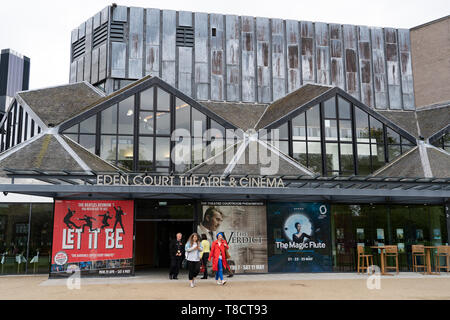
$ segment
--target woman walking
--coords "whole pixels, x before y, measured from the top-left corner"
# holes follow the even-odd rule
[[[224,239],[223,233],[217,233],[217,240],[213,242],[208,260],[213,260],[213,269],[216,273],[215,279],[216,279],[218,285],[225,285],[227,281],[223,279],[223,270],[229,268],[228,266],[225,249],[226,250],[230,249],[227,243]]]
[[[190,284],[191,288],[195,288],[195,279],[198,275],[200,271],[200,252],[203,251],[203,247],[201,246],[200,239],[197,233],[193,233],[189,238],[185,246],[186,258],[188,266]]]
[[[210,244],[208,240],[207,241],[207,236],[204,234],[202,234],[201,239],[202,237],[201,245],[203,248],[203,250],[200,255],[201,257],[200,256],[203,266],[204,270],[204,274],[202,278],[200,279],[207,279],[208,277],[208,272],[207,265],[210,252]]]

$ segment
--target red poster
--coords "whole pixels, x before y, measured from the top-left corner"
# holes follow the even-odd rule
[[[52,272],[63,272],[66,268],[61,267],[73,264],[89,270],[112,269],[118,269],[130,263],[123,264],[126,259],[130,260],[133,256],[133,237],[134,201],[90,201],[78,200],[74,201],[56,200],[55,205],[52,263]]]

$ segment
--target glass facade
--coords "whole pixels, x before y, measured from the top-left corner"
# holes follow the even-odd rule
[[[349,176],[353,175],[366,176],[371,174],[413,148],[415,143],[402,136],[396,131],[380,121],[361,108],[337,94],[333,97],[310,108],[305,112],[293,118],[279,127],[280,140],[279,149],[313,171],[328,176]],[[273,142],[277,137],[272,137]]]
[[[48,273],[50,265],[53,221],[53,204],[0,204],[0,260],[1,274],[21,274]]]
[[[101,158],[128,171],[169,173],[170,172],[183,173],[223,150],[225,138],[225,128],[187,103],[157,86],[153,86],[127,98],[120,102],[111,106],[88,119],[64,131],[65,135]],[[176,143],[180,143],[185,149],[180,153],[173,154]],[[209,135],[206,134],[207,130],[211,130]]]
[[[444,206],[408,205],[331,205],[332,217],[332,233],[334,266],[336,271],[355,271],[357,263],[356,245],[364,246],[366,253],[374,255],[374,264],[380,265],[378,250],[369,248],[372,246],[387,245],[397,245],[399,254],[399,265],[400,271],[412,271],[411,245],[419,244],[436,246],[439,245],[448,245],[447,225]]]

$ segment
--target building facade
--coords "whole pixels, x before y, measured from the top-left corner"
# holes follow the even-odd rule
[[[355,271],[357,244],[369,249],[386,243],[398,247],[401,271],[411,270],[411,246],[415,244],[444,245],[449,243],[450,156],[448,152],[449,104],[444,101],[427,106],[416,106],[413,72],[414,50],[409,39],[413,31],[247,17],[113,6],[107,7],[72,32],[71,84],[17,93],[1,123],[0,186],[7,199],[0,212],[0,244],[2,274],[48,272],[52,276],[66,276],[79,269],[86,275],[129,276],[142,269],[169,267],[168,242],[180,231],[186,238],[195,231],[214,241],[216,233],[222,230],[231,246],[232,269],[238,273]],[[53,204],[7,204],[11,193],[54,198]]]
[[[24,91],[29,89],[30,69],[30,60],[29,58],[9,49],[5,49],[1,51],[0,62],[0,113],[3,115],[9,107],[16,93],[20,91]]]

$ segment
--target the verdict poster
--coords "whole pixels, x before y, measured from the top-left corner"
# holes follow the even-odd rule
[[[268,260],[269,268],[269,272],[332,272],[331,240],[330,225],[330,209],[329,205],[320,203],[270,203],[268,206],[268,226],[269,256]]]
[[[260,202],[202,202],[202,216],[197,231],[199,235],[205,234],[211,243],[216,240],[216,236],[218,232],[223,232],[230,247],[229,251],[231,258],[228,260],[231,270],[237,274],[248,273],[267,273],[267,242],[266,207],[264,203]]]
[[[75,201],[55,200],[55,207],[53,241],[51,274],[64,274],[68,271],[78,269],[83,273],[103,275],[130,275],[132,270],[134,206],[133,201],[89,201],[79,200]]]

